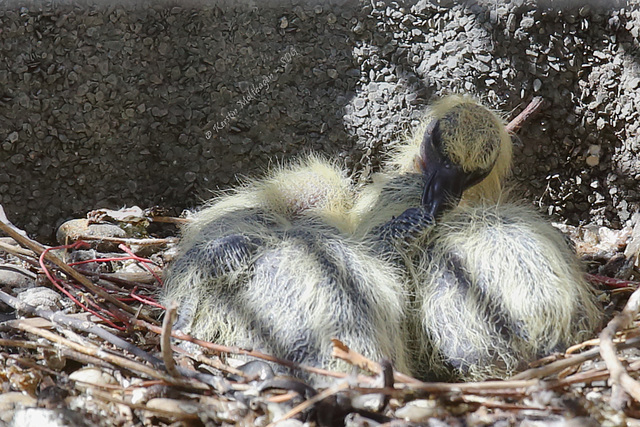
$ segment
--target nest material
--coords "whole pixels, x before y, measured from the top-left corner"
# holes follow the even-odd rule
[[[634,291],[634,283],[609,278],[609,288],[600,291],[603,300],[611,300],[610,311],[622,308],[597,339],[575,344],[564,354],[555,354],[531,364],[531,368],[508,380],[460,384],[425,383],[393,371],[390,366],[369,360],[349,350],[348,343],[334,342],[334,355],[355,367],[353,375],[300,366],[254,351],[205,343],[171,330],[172,307],[163,326],[156,320],[158,312],[146,305],[157,292],[156,278],[172,251],[173,239],[121,239],[139,251],[154,252],[155,266],[135,271],[126,263],[139,263],[141,259],[128,253],[127,245],[118,255],[73,249],[55,254],[1,222],[2,231],[13,238],[0,240],[0,250],[5,263],[0,264],[4,288],[0,295],[4,308],[1,339],[0,368],[4,394],[0,398],[3,422],[25,423],[44,416],[74,424],[123,425],[160,425],[173,423],[267,425],[278,419],[291,418],[321,425],[333,425],[348,421],[357,425],[398,421],[411,425],[439,421],[452,425],[484,425],[497,423],[548,422],[577,418],[582,425],[622,425],[640,417],[640,387],[635,378],[640,367],[640,353],[635,348],[640,340],[639,323],[634,321],[640,305],[640,291]],[[637,253],[623,256],[624,248],[637,246],[638,233],[627,229],[617,233],[600,229],[599,234],[608,238],[595,241],[593,234],[565,227],[585,257],[593,261],[599,253],[599,268],[612,270],[606,261],[620,265],[618,272],[634,278]],[[260,374],[232,366],[233,355],[246,355],[326,376],[328,388],[315,390],[297,380]],[[104,318],[85,313],[56,290],[22,292],[25,286],[47,285],[42,266],[70,294]],[[193,342],[193,352],[170,346],[170,336]],[[87,259],[72,268],[62,258],[81,258],[112,259],[106,264]],[[24,278],[21,286],[15,275]],[[615,260],[624,256],[625,264]]]

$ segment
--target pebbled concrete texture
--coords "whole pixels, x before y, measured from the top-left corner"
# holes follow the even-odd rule
[[[560,221],[621,226],[639,209],[640,144],[637,133],[640,102],[639,30],[640,10],[636,2],[430,1],[398,2],[373,0],[360,2],[324,1],[242,2],[129,2],[107,3],[71,2],[10,2],[0,5],[0,194],[0,200],[10,220],[40,239],[51,239],[56,227],[67,218],[82,217],[91,208],[160,205],[178,211],[198,205],[214,191],[237,184],[237,176],[251,176],[277,162],[314,150],[339,160],[361,180],[378,168],[391,144],[415,124],[424,106],[435,97],[454,92],[472,92],[509,117],[537,94],[546,98],[550,105],[524,128],[518,137],[513,182],[517,193]]]

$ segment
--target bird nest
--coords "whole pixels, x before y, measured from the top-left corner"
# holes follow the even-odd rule
[[[0,228],[7,237],[0,239],[0,274],[2,310],[0,344],[1,420],[24,426],[47,418],[71,424],[104,425],[227,424],[252,425],[341,425],[496,425],[540,425],[572,419],[580,425],[632,425],[640,415],[640,385],[635,378],[640,367],[638,315],[640,296],[636,282],[592,274],[610,321],[597,338],[571,346],[564,354],[553,354],[531,364],[529,369],[508,379],[469,383],[427,383],[394,371],[388,363],[369,360],[335,340],[333,355],[353,365],[353,372],[344,373],[303,366],[249,349],[235,348],[202,341],[172,330],[171,318],[177,307],[168,307],[164,323],[159,320],[162,308],[153,300],[161,285],[162,267],[171,259],[177,238],[149,236],[150,226],[167,235],[176,230],[166,223],[183,221],[140,211],[135,214],[104,210],[62,228],[73,244],[51,248],[27,238],[4,218]],[[562,227],[592,271],[636,279],[640,223],[633,229],[621,230]],[[327,377],[327,387],[316,389],[295,378],[269,377],[234,367],[234,356],[248,356]],[[128,230],[128,237],[108,237],[105,226]],[[175,346],[177,340],[191,345]]]
[[[8,237],[0,238],[0,378],[2,385],[0,420],[18,425],[38,425],[48,421],[69,425],[164,425],[168,424],[311,425],[548,425],[556,422],[586,425],[640,425],[640,385],[635,378],[640,367],[640,329],[636,319],[640,306],[638,255],[640,251],[640,217],[633,228],[616,231],[601,228],[558,226],[574,243],[579,255],[587,262],[602,305],[606,307],[608,323],[596,338],[570,346],[563,354],[553,354],[530,364],[529,368],[508,379],[461,383],[424,382],[394,370],[390,362],[370,360],[348,348],[349,344],[333,340],[333,356],[354,367],[351,372],[339,372],[298,364],[250,349],[225,346],[197,339],[172,329],[177,306],[162,307],[154,300],[162,284],[162,270],[175,254],[177,224],[188,219],[170,218],[152,210],[133,209],[92,211],[86,219],[69,221],[59,229],[58,240],[69,244],[49,248],[29,238],[9,222],[0,208],[0,231]],[[314,386],[296,378],[273,375],[269,364],[252,362],[253,369],[238,366],[247,356],[321,378]],[[541,104],[538,99],[506,127],[513,134]]]

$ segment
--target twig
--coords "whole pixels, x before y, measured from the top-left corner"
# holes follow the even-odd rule
[[[32,251],[19,246],[16,246],[0,241],[0,250],[16,255],[28,256],[35,257],[35,253]]]
[[[333,345],[332,352],[332,357],[334,357],[345,361],[361,369],[363,369],[375,374],[379,374],[382,372],[382,368],[379,363],[373,361],[354,351],[336,338],[331,339]]]
[[[13,347],[29,349],[39,349],[43,348],[43,345],[32,342],[20,340],[0,339],[0,348],[9,347]]]
[[[202,354],[194,354],[189,352],[181,347],[173,346],[172,349],[174,351],[184,355],[198,362],[212,367],[220,371],[235,375],[243,378],[247,380],[253,379],[243,371],[225,364],[219,360],[214,358],[208,357]]]
[[[40,328],[34,327],[20,320],[13,320],[6,323],[13,327],[33,334],[44,338],[50,341],[70,348],[80,353],[99,358],[118,366],[148,377],[162,380],[167,383],[190,388],[204,390],[209,388],[199,382],[184,380],[178,380],[172,377],[133,360],[132,359],[112,354],[106,351],[81,345],[54,333]]]
[[[57,372],[42,365],[37,364],[37,363],[30,359],[16,355],[12,354],[8,354],[4,356],[13,360],[23,365],[28,368],[39,370],[47,373],[51,375],[57,375]]]
[[[132,246],[160,246],[175,243],[177,243],[180,239],[172,237],[164,238],[143,238],[139,239],[131,238],[123,238],[100,236],[86,236],[82,235],[73,240],[100,241],[121,244]]]
[[[113,364],[143,375],[152,378],[160,379],[170,384],[186,385],[183,382],[178,382],[173,378],[138,362],[124,357],[115,355],[105,351],[81,345],[68,339],[64,338],[59,335],[41,328],[34,327],[21,320],[12,320],[6,323],[12,327],[44,338],[54,343],[59,344],[72,349],[80,353],[99,358]],[[197,388],[201,388],[196,382],[188,385]]]
[[[76,268],[80,273],[108,281],[127,288],[131,288],[138,287],[153,290],[158,288],[154,278],[148,271],[139,271],[133,272],[123,271],[119,271],[111,273],[96,273],[86,269],[80,268]]]
[[[293,369],[297,369],[316,374],[337,378],[346,378],[348,374],[341,372],[330,371],[325,369],[308,366],[304,365],[284,359],[279,358],[263,353],[257,351],[244,349],[237,347],[231,347],[200,340],[178,331],[173,330],[171,336],[174,338],[192,343],[208,349],[214,352],[219,353],[236,354],[249,356],[279,364]],[[159,335],[162,335],[162,329],[156,326],[139,319],[133,319],[132,321],[135,325],[146,329]]]
[[[184,224],[192,222],[192,220],[187,218],[170,217],[164,216],[150,216],[146,218],[148,219],[152,222],[161,223],[180,224]]]
[[[139,348],[101,328],[89,322],[71,318],[60,313],[31,306],[1,291],[0,292],[0,299],[17,310],[23,311],[28,313],[42,317],[54,323],[96,335],[108,342],[150,363],[157,369],[165,370],[165,366],[161,360],[156,357],[149,354]],[[221,379],[211,375],[180,367],[177,367],[177,372],[182,376],[200,381],[213,387],[219,391],[225,391],[229,388]],[[13,322],[21,322],[21,324],[32,328],[36,328],[25,321],[10,321],[6,323],[13,326]],[[92,352],[86,353],[80,350],[75,349],[81,353],[88,354],[92,356],[100,357]],[[166,375],[162,374],[162,379],[165,379]],[[99,350],[102,354],[106,354],[106,352]]]
[[[274,403],[283,403],[300,396],[298,392],[293,391],[284,394],[271,396],[265,399],[267,402]]]
[[[609,382],[612,387],[613,396],[615,393],[615,388],[619,386],[634,399],[640,403],[640,384],[628,374],[617,356],[615,347],[613,341],[617,331],[624,328],[632,322],[640,309],[640,287],[631,296],[623,310],[610,321],[600,334],[600,353],[608,368],[610,373],[610,377]],[[612,402],[613,405],[617,402]]]
[[[594,347],[599,346],[599,339],[595,338],[596,339],[591,339],[578,344],[573,345],[565,350],[565,355],[569,355],[581,350],[586,347]]]
[[[163,283],[162,279],[148,265],[150,263],[154,264],[153,262],[147,259],[138,256],[133,253],[127,246],[123,244],[119,244],[118,248],[130,255],[133,259],[140,263],[142,267],[148,271],[156,280],[161,286]]]
[[[640,330],[635,322],[630,327],[621,331],[618,331],[618,337],[613,340],[619,350],[621,349],[630,347],[630,342],[635,344],[639,342],[638,338],[640,335]],[[593,338],[595,339],[588,340],[584,342],[570,347],[566,350],[565,354],[569,355],[587,346],[590,346],[596,348],[600,346],[600,338]]]
[[[557,413],[562,412],[562,408],[550,406],[540,407],[529,406],[525,405],[493,401],[483,397],[466,396],[462,395],[451,399],[452,402],[462,402],[474,405],[478,405],[494,409],[498,409],[516,411],[524,410],[531,411],[548,411],[550,410]]]
[[[417,391],[432,393],[447,393],[456,392],[471,393],[475,394],[490,391],[498,391],[518,389],[525,389],[536,386],[541,387],[546,382],[536,379],[530,380],[503,380],[461,383],[447,383],[433,382],[417,384],[405,384],[401,388]]]
[[[132,409],[148,411],[165,417],[169,419],[173,419],[177,418],[183,420],[190,420],[188,419],[197,420],[198,418],[198,414],[190,414],[182,412],[177,414],[176,412],[157,408],[150,407],[144,404],[139,404],[133,403],[124,399],[120,399],[116,397],[111,393],[104,392],[94,389],[91,394],[96,397],[105,401],[114,403],[130,407]],[[193,405],[199,407],[198,403],[194,402]]]
[[[116,306],[132,314],[136,315],[136,309],[120,301],[116,298],[95,285],[87,278],[65,263],[54,254],[47,252],[44,257],[48,261],[53,263],[64,272],[80,283],[92,292],[110,302]],[[22,235],[10,225],[0,221],[0,230],[2,231],[22,245],[32,250],[39,256],[45,252],[46,248],[34,241]],[[153,322],[155,321],[147,316],[142,316],[148,321]]]
[[[577,373],[552,383],[549,388],[559,388],[569,386],[576,383],[586,383],[604,380],[610,377],[610,372],[605,369],[595,369],[590,371]],[[640,361],[636,361],[628,365],[627,372],[634,372],[640,370]]]
[[[10,264],[1,264],[0,266],[0,270],[7,270],[19,273],[33,280],[37,280],[37,275],[34,273],[26,269],[16,265]]]
[[[554,374],[572,366],[578,365],[597,356],[599,353],[599,349],[595,348],[568,358],[556,361],[544,366],[527,370],[519,373],[510,378],[510,380],[524,380],[538,378],[542,378]]]
[[[90,365],[99,366],[105,368],[111,369],[115,371],[117,369],[116,366],[103,360],[102,358],[95,357],[81,353],[66,347],[59,348],[59,352],[66,358],[74,360],[84,365]]]
[[[104,312],[106,311],[91,299],[86,299],[87,304],[95,308],[96,310],[90,308],[82,302],[69,290],[60,282],[58,280],[48,269],[45,260],[46,256],[52,248],[47,248],[40,254],[39,261],[42,270],[51,283],[61,292],[83,310],[92,314],[98,317],[110,326],[121,331],[127,330],[125,326],[118,326],[110,319],[100,314],[99,311]],[[76,248],[87,244],[78,241],[70,245],[66,245],[59,247],[64,249],[72,248]]]
[[[346,345],[336,338],[331,339],[333,345],[332,356],[338,358],[362,369],[364,369],[376,374],[380,374],[383,370],[380,364],[369,359],[351,349]],[[422,384],[422,382],[410,376],[394,371],[394,377],[399,382],[414,384]]]
[[[529,119],[540,111],[543,106],[545,102],[542,97],[536,96],[538,97],[534,97],[524,110],[515,118],[509,122],[506,126],[507,132],[511,134],[515,134],[523,125]]]
[[[161,350],[162,356],[167,372],[174,377],[178,377],[179,374],[176,368],[171,347],[171,336],[172,326],[175,320],[178,304],[176,301],[172,301],[167,308],[163,322],[161,338]]]
[[[279,419],[278,418],[278,422],[288,419],[304,411],[312,406],[317,403],[329,397],[349,388],[349,384],[346,382],[342,382],[325,390],[309,399],[305,401],[293,408]],[[277,424],[273,422],[266,426],[268,427],[272,427]]]
[[[588,281],[595,284],[603,284],[609,287],[618,289],[619,288],[631,288],[636,289],[639,287],[640,283],[635,281],[624,280],[600,275],[590,274],[586,275]]]
[[[96,335],[106,341],[148,362],[157,367],[163,367],[162,361],[156,357],[149,354],[137,347],[105,330],[89,321],[76,319],[70,317],[58,312],[32,306],[16,298],[9,295],[0,290],[0,300],[4,302],[13,308],[21,312],[46,319],[53,323]]]

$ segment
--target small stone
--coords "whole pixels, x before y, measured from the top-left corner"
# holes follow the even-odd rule
[[[535,22],[534,18],[530,17],[526,17],[522,19],[520,24],[523,29],[528,29],[532,28],[535,24]]]
[[[32,278],[25,273],[22,273],[18,270],[14,270],[2,268],[0,271],[0,285],[6,286],[12,288],[24,288],[30,286],[32,286],[35,282],[34,278]]]
[[[196,180],[197,176],[196,173],[189,171],[185,173],[185,178],[186,182],[191,183],[192,183]]]
[[[13,155],[10,160],[12,164],[18,165],[23,164],[25,160],[25,156],[23,154],[19,153],[14,155]]]
[[[409,422],[420,423],[428,421],[431,417],[437,417],[440,411],[436,402],[432,400],[415,400],[408,403],[404,406],[396,410],[395,416]]]
[[[18,140],[19,136],[18,132],[13,131],[15,132],[10,133],[7,138],[9,142],[14,143]]]
[[[64,222],[57,231],[56,238],[60,244],[69,244],[87,237],[106,237],[127,238],[127,234],[123,229],[116,225],[107,223],[103,224],[90,224],[88,219],[77,219]],[[118,245],[110,242],[102,242],[99,240],[91,240],[96,244],[98,249],[103,250],[113,250]]]
[[[170,412],[173,419],[182,419],[189,418],[198,419],[198,413],[201,409],[198,405],[191,401],[165,398],[153,398],[147,402],[146,406],[153,409],[160,409],[166,412]]]
[[[626,87],[627,89],[632,90],[636,89],[640,83],[640,78],[636,77],[633,78],[627,81]]]
[[[18,408],[34,407],[38,404],[35,398],[19,392],[7,392],[0,394],[0,420],[6,423],[10,423],[13,417],[14,411]]]
[[[61,295],[49,288],[43,287],[36,287],[34,288],[28,289],[18,294],[18,299],[23,302],[32,306],[45,309],[52,310],[60,309],[61,307],[60,300],[61,302]]]
[[[586,162],[588,166],[593,167],[597,166],[598,165],[600,160],[598,156],[595,156],[591,155],[586,158]]]
[[[94,367],[90,367],[86,368],[82,368],[73,372],[69,375],[69,379],[80,382],[76,385],[80,388],[87,388],[91,386],[100,386],[117,385],[118,383],[116,379],[110,374],[101,370],[101,369]]]
[[[541,80],[537,79],[535,79],[533,83],[533,86],[534,92],[538,92],[541,88],[542,87],[542,83]]]

